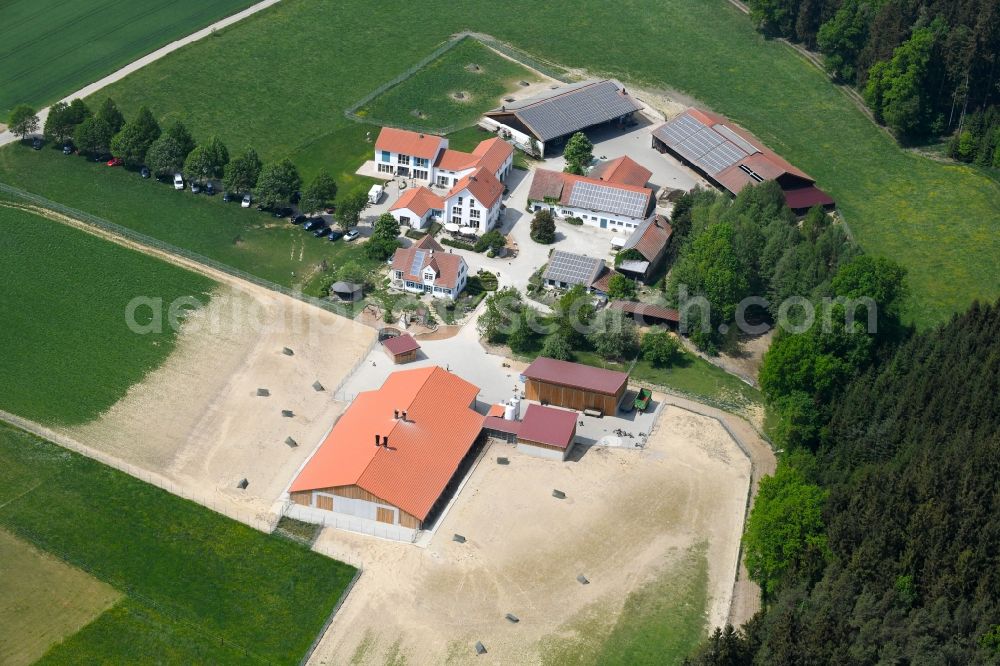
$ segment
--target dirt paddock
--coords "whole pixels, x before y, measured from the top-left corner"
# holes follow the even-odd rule
[[[564,463],[527,456],[502,443],[491,445],[426,549],[325,528],[315,549],[362,565],[365,571],[314,654],[312,664],[451,663],[540,663],[543,644],[554,636],[573,639],[575,620],[599,603],[612,626],[630,594],[679,561],[692,547],[704,543],[708,567],[708,604],[704,617],[711,626],[724,623],[729,608],[750,474],[750,463],[717,421],[669,405],[663,409],[645,450],[633,451],[592,447],[575,462]],[[489,653],[476,657],[475,641],[483,641]],[[565,491],[566,500],[554,499],[552,489]],[[510,465],[497,465],[496,456],[508,456]],[[591,584],[581,585],[575,576],[585,573]],[[509,612],[521,620],[514,625],[503,618]],[[466,537],[465,544],[452,541],[455,532]]]
[[[331,426],[344,407],[332,394],[375,341],[375,330],[269,290],[220,284],[205,306],[191,313],[181,326],[176,347],[162,366],[154,370],[96,421],[63,431],[82,444],[104,452],[138,468],[164,476],[191,495],[206,499],[208,506],[228,505],[230,516],[233,510],[259,516],[267,514],[300,464]],[[250,485],[243,491],[236,486],[244,477]],[[284,443],[288,436],[300,444],[294,448]],[[326,390],[317,392],[312,385],[318,380]],[[257,396],[258,388],[268,389],[269,396]],[[292,410],[293,417],[284,417],[281,410]],[[282,353],[287,346],[294,355]]]

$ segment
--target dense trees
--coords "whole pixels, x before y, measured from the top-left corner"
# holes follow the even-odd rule
[[[146,155],[146,165],[156,177],[165,177],[180,172],[184,169],[186,154],[182,146],[174,136],[169,133],[165,133],[160,136],[150,147]]]
[[[655,330],[647,333],[642,336],[640,348],[643,359],[650,363],[655,367],[668,367],[681,357],[680,345],[675,337],[669,332],[662,330]]]
[[[623,299],[630,300],[635,298],[636,294],[636,288],[635,281],[616,271],[609,280],[608,287],[609,291],[608,296],[613,299]]]
[[[915,137],[955,132],[956,144],[968,126],[971,112],[993,113],[1000,99],[1000,88],[997,84],[997,60],[1000,55],[1000,5],[991,0],[764,0],[749,0],[752,20],[767,34],[785,37],[824,54],[826,68],[835,79],[861,88],[876,117],[899,133]],[[996,139],[970,129],[969,139],[996,145]],[[992,163],[993,154],[980,158],[976,158]]]
[[[552,244],[556,240],[554,215],[547,209],[543,209],[536,212],[531,222],[530,231],[530,237],[536,242],[543,244]]]
[[[107,152],[113,135],[113,128],[100,116],[94,116],[86,119],[75,129],[73,137],[74,143],[81,152],[95,155]]]
[[[256,184],[255,195],[259,202],[265,207],[270,208],[288,203],[294,193],[301,188],[301,178],[295,165],[287,158],[282,161],[265,165],[261,170]]]
[[[638,349],[639,341],[635,321],[620,310],[606,308],[597,313],[587,339],[594,351],[606,360],[617,361],[633,357]]]
[[[850,381],[833,403],[813,453],[798,449],[784,454],[775,478],[764,482],[749,521],[746,540],[747,560],[771,593],[766,610],[738,632],[726,631],[714,636],[690,659],[692,664],[880,664],[891,663],[994,664],[1000,662],[1000,560],[1000,485],[1000,303],[992,306],[977,305],[939,329],[912,337]]]
[[[75,130],[81,123],[93,114],[82,99],[76,98],[71,103],[59,102],[50,107],[44,129],[44,136],[51,141],[62,143],[73,137]]]
[[[252,191],[256,186],[262,169],[262,162],[253,148],[248,148],[244,154],[231,162],[224,176],[224,186],[228,192],[245,193]]]
[[[112,137],[110,144],[110,150],[114,156],[123,160],[127,167],[136,167],[143,164],[148,150],[152,144],[161,135],[161,129],[148,107],[142,106],[135,119],[124,124],[121,130]]]
[[[337,185],[333,178],[327,171],[323,170],[316,175],[307,187],[303,195],[299,205],[300,209],[305,213],[310,214],[329,206],[336,196],[337,190]]]

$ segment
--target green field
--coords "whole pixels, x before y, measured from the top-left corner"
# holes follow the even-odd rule
[[[175,191],[170,185],[140,178],[136,173],[91,162],[77,156],[64,156],[57,150],[35,151],[16,145],[0,151],[0,167],[4,182],[38,193],[59,202],[287,287],[300,285],[305,294],[318,295],[320,285],[326,276],[321,269],[325,260],[328,272],[350,259],[369,266],[356,245],[315,238],[300,228],[253,209],[242,209],[238,203],[223,203],[221,196],[196,196],[187,191]]]
[[[0,292],[0,311],[5,314],[0,334],[0,408],[46,424],[76,424],[94,418],[121,398],[128,388],[165,360],[175,344],[175,332],[165,325],[162,331],[138,336],[126,326],[125,307],[136,296],[158,297],[169,303],[182,295],[203,299],[214,284],[211,280],[31,213],[0,206],[0,280],[5,286]],[[150,316],[148,309],[137,312],[137,318]]]
[[[312,642],[356,571],[351,567],[319,555],[298,544],[264,534],[117,471],[8,426],[0,425],[0,526],[8,532],[123,593],[125,598],[47,653],[41,664],[121,663],[208,664],[237,663],[298,663]],[[47,610],[56,615],[61,609],[50,605]]]
[[[119,600],[122,595],[110,586],[69,565],[36,549],[27,543],[0,529],[0,611],[0,662],[9,666],[29,665],[45,654],[49,647],[66,637],[75,633]]]
[[[538,76],[521,65],[499,55],[475,39],[464,38],[448,51],[423,67],[411,77],[384,92],[359,109],[355,114],[374,124],[399,126],[432,132],[442,132],[463,126],[473,126],[484,112],[500,105],[505,94],[516,91],[521,81],[532,83],[540,80]],[[455,93],[463,95],[463,99],[456,99]]]
[[[145,103],[164,118],[183,118],[201,135],[217,132],[235,148],[253,142],[268,159],[309,151],[309,164],[326,166],[336,175],[357,169],[356,156],[367,151],[332,144],[328,150],[318,148],[323,138],[348,126],[342,110],[432,51],[454,33],[466,30],[487,32],[546,59],[601,75],[613,75],[649,88],[681,90],[749,128],[780,153],[811,174],[836,197],[857,239],[866,250],[895,258],[908,267],[914,296],[909,318],[922,326],[940,321],[975,298],[992,299],[1000,295],[1000,272],[995,270],[1000,238],[995,232],[1000,209],[1000,185],[969,167],[940,163],[903,150],[871,122],[815,68],[779,42],[767,41],[754,31],[748,18],[722,0],[631,0],[625,3],[584,2],[568,14],[561,5],[514,0],[498,12],[494,3],[476,0],[457,5],[439,0],[415,5],[398,1],[374,5],[353,0],[340,3],[300,0],[278,5],[114,84],[107,91],[130,113]],[[323,48],[289,48],[289,33],[301,44],[323,44]],[[601,43],[615,46],[603,48],[594,41],[593,26],[600,26]],[[226,76],[202,65],[213,62]],[[374,41],[370,26],[379,25]],[[3,168],[0,180],[12,176]]]
[[[0,4],[0,95],[0,119],[5,119],[11,108],[18,103],[45,106],[116,70],[143,55],[253,4],[251,0],[215,0],[211,2],[188,0],[154,3],[130,2],[126,0],[105,0],[101,2],[68,2],[64,0],[6,0]]]

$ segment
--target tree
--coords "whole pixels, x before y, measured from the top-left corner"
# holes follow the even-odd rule
[[[343,197],[338,203],[336,213],[336,219],[338,224],[342,229],[346,230],[356,226],[360,221],[362,212],[369,204],[367,193],[360,190],[356,190]]]
[[[91,117],[84,120],[76,129],[74,133],[74,142],[80,151],[87,154],[99,155],[108,151],[112,136],[112,129],[101,117]]]
[[[94,114],[83,100],[79,98],[75,98],[70,102],[69,107],[68,114],[74,126],[78,125],[86,119],[92,116]]]
[[[229,164],[230,159],[228,149],[218,136],[212,136],[209,141],[205,146],[208,162],[210,166],[210,178],[223,178],[225,166]]]
[[[385,238],[395,240],[399,235],[401,231],[399,222],[389,213],[383,213],[377,219],[373,226],[373,238]]]
[[[898,328],[904,305],[909,294],[906,282],[906,269],[891,259],[866,255],[859,255],[839,268],[832,282],[833,291],[837,296],[852,299],[871,298],[877,306],[877,318],[878,332],[880,336],[891,336],[899,333]]]
[[[111,135],[117,134],[122,129],[125,124],[124,115],[120,112],[115,103],[111,98],[107,97],[95,116],[100,119],[110,128]]]
[[[167,133],[160,136],[150,147],[146,155],[146,164],[155,176],[162,177],[181,172],[184,168],[186,155],[174,135]]]
[[[635,298],[636,294],[636,288],[635,281],[615,271],[609,280],[609,290],[608,294],[609,298],[631,300]]]
[[[506,239],[500,231],[494,229],[487,232],[478,238],[474,246],[475,252],[481,252],[489,250],[497,252],[506,246]]]
[[[514,330],[516,322],[522,318],[523,304],[520,293],[515,287],[505,287],[490,295],[485,300],[485,309],[477,322],[477,329],[480,335],[484,337],[489,343],[500,343]]]
[[[668,367],[682,356],[679,343],[675,337],[666,331],[658,330],[649,332],[642,336],[640,349],[643,359],[650,363],[655,367]]]
[[[365,245],[365,254],[370,259],[380,261],[384,261],[391,257],[399,246],[398,238],[372,237]]]
[[[301,188],[301,178],[295,165],[287,158],[279,162],[265,165],[261,170],[257,183],[255,193],[257,200],[266,208],[272,208],[289,201],[294,193]]]
[[[606,360],[619,360],[633,355],[638,347],[638,336],[635,322],[622,311],[610,309],[606,309],[598,313],[593,332],[586,337],[598,354]]]
[[[536,242],[543,244],[550,244],[554,243],[556,239],[555,230],[555,221],[552,212],[547,209],[543,209],[536,212],[531,222],[530,237]]]
[[[895,49],[891,60],[878,62],[869,70],[869,77],[865,90],[865,100],[878,119],[903,135],[916,136],[929,131],[932,117],[933,105],[926,90],[935,40],[934,30],[930,27],[914,30],[912,37]]]
[[[179,121],[175,121],[166,132],[166,135],[170,137],[176,142],[183,161],[187,156],[197,145],[192,135],[183,123]]]
[[[35,109],[30,106],[23,104],[15,106],[8,118],[8,128],[13,134],[22,138],[37,131],[39,126],[39,121]]]
[[[570,345],[575,346],[582,343],[587,329],[593,321],[596,310],[593,303],[593,298],[586,289],[579,285],[575,285],[561,296],[555,307],[555,321],[558,331]]]
[[[207,147],[203,146],[196,146],[187,156],[184,161],[183,170],[183,174],[186,179],[190,181],[201,182],[211,178],[214,166],[212,156]],[[261,198],[259,194],[257,198]]]
[[[748,520],[743,540],[745,551],[745,562],[751,578],[759,584],[765,597],[773,596],[777,591],[784,574],[792,569],[814,566],[817,560],[822,562],[828,551],[822,512],[827,493],[818,486],[808,483],[802,473],[789,465],[779,463],[775,476],[766,476],[761,479],[757,496]]]
[[[248,148],[244,154],[231,162],[224,176],[224,186],[227,191],[238,193],[246,193],[251,191],[256,187],[262,167],[261,161],[253,148]]]
[[[572,349],[566,338],[561,333],[557,332],[546,337],[541,352],[542,356],[559,360],[568,361],[573,359]]]
[[[308,214],[313,213],[328,206],[335,199],[337,192],[337,184],[329,173],[325,170],[318,173],[310,183],[306,189],[300,202],[299,206],[302,211]]]
[[[584,174],[586,169],[593,160],[593,144],[583,132],[576,132],[566,143],[563,153],[566,163],[565,172],[580,175]]]
[[[45,124],[43,132],[46,139],[57,143],[63,143],[72,137],[77,125],[84,119],[76,120],[78,111],[65,102],[58,102],[50,108]]]
[[[135,120],[126,124],[112,139],[110,144],[111,152],[117,157],[123,160],[128,167],[137,167],[144,162],[148,149],[161,133],[159,126],[152,114],[144,105],[140,110]]]
[[[871,5],[867,0],[845,0],[842,6],[838,8],[833,17],[821,26],[817,35],[817,43],[820,50],[825,56],[825,67],[838,81],[856,82],[857,76],[856,66],[859,55],[864,47],[868,37],[868,27],[872,18]]]

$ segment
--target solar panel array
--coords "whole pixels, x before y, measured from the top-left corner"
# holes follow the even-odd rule
[[[425,250],[417,250],[414,255],[413,261],[409,273],[411,275],[419,275],[423,265],[426,252]]]
[[[549,279],[572,285],[583,285],[589,287],[599,274],[604,265],[601,259],[559,251],[554,251],[549,261],[548,267],[543,277]]]
[[[540,101],[516,110],[517,117],[532,128],[543,142],[601,123],[616,119],[639,109],[639,105],[629,96],[621,94],[619,85],[614,81],[606,80]]]
[[[622,189],[612,186],[583,181],[578,181],[573,183],[567,203],[571,206],[590,210],[623,215],[634,218],[644,218],[647,210],[649,199],[649,193]]]
[[[713,175],[721,172],[748,156],[759,151],[750,143],[724,126],[710,127],[688,114],[683,114],[656,130],[656,135],[682,156],[708,173]]]

